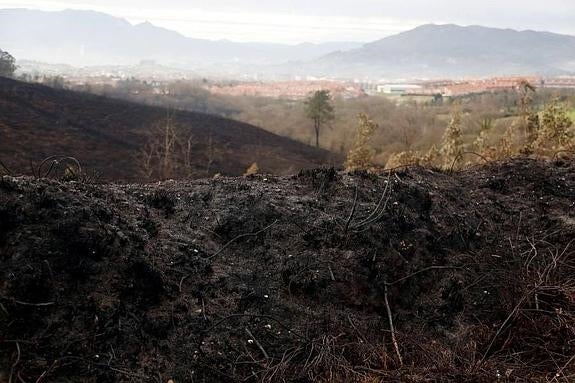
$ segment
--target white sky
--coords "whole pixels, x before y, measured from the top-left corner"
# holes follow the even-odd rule
[[[90,9],[125,18],[134,23],[148,21],[156,25],[175,30],[187,36],[199,38],[291,43],[337,41],[372,41],[426,23],[454,23],[464,25],[475,24],[507,28],[544,30],[575,35],[575,0],[343,0],[166,0],[0,0],[0,8],[29,8],[47,10],[78,9]]]

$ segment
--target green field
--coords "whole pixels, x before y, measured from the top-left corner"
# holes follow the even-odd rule
[[[575,109],[573,109],[569,111],[568,114],[572,121],[575,123]]]

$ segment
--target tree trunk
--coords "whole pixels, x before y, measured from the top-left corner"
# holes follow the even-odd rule
[[[319,120],[316,120],[315,123],[316,142],[316,148],[319,148],[319,138],[320,128],[320,124]]]

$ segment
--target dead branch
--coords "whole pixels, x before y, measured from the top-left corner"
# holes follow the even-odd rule
[[[116,368],[103,364],[94,364],[97,366],[106,367],[112,371],[116,372],[122,375],[128,376],[141,379],[149,380],[149,376],[142,375],[128,371]]]
[[[12,383],[15,369],[17,365],[18,365],[20,361],[21,353],[20,347],[18,342],[15,342],[16,346],[17,354],[15,362],[12,364],[9,377],[9,383]]]
[[[248,328],[249,327],[245,327],[245,331],[247,334],[254,342],[258,347],[266,359],[267,360],[269,360],[269,356],[261,344]]]
[[[351,317],[349,313],[347,316],[348,321],[353,329],[356,331],[360,338],[363,342],[368,343],[368,340],[363,334],[356,326]]]
[[[386,209],[389,202],[391,196],[391,192],[387,193],[390,189],[391,179],[391,173],[390,171],[388,177],[386,181],[386,186],[378,203],[376,207],[369,216],[360,222],[354,225],[353,229],[358,229],[365,226],[368,226],[380,219],[383,215]]]
[[[356,184],[355,189],[354,201],[353,204],[352,209],[348,218],[345,225],[344,234],[347,234],[351,221],[352,221],[356,210],[358,197],[358,187]]]
[[[328,269],[330,273],[331,280],[335,282],[336,280],[335,276],[331,267],[332,266],[328,266]]]
[[[82,168],[80,163],[75,157],[67,156],[55,155],[46,158],[42,161],[35,172],[34,176],[37,178],[45,178],[49,177],[56,167],[61,163],[66,161],[73,162],[76,166],[78,170],[78,174],[82,174]],[[41,172],[48,163],[50,163],[48,170],[44,173]],[[71,171],[71,169],[68,165],[67,168]],[[71,172],[75,175],[77,175],[73,171]]]
[[[54,368],[59,361],[57,358],[50,366],[50,367],[41,374],[38,378],[35,383],[41,383],[44,379]]]
[[[20,301],[15,299],[6,297],[0,294],[0,298],[11,302],[15,304],[21,305],[24,306],[30,306],[41,307],[50,306],[55,304],[55,302],[36,303],[32,303]]]
[[[465,268],[458,266],[431,266],[417,271],[411,274],[394,281],[389,283],[386,283],[387,286],[391,286],[394,285],[411,278],[422,273],[433,270],[445,270],[456,269],[465,270]]]
[[[178,285],[179,289],[179,293],[181,294],[182,293],[182,289],[183,283],[190,275],[187,275],[183,276],[180,280],[180,281]]]
[[[573,355],[563,366],[563,367],[559,369],[552,381],[558,381],[558,379],[567,368],[575,359],[575,355]]]
[[[206,322],[207,320],[207,319],[205,307],[205,302],[203,296],[201,300],[202,302],[202,312],[203,318]]]
[[[247,237],[251,237],[256,236],[266,231],[278,223],[278,220],[275,220],[273,223],[258,231],[253,233],[247,233],[238,235],[228,242],[214,254],[208,257],[204,258],[205,259],[211,259],[215,257],[221,253],[229,246],[236,241],[242,238]]]
[[[13,175],[12,171],[1,161],[3,160],[0,160],[0,167],[6,171],[7,175]]]
[[[505,327],[511,320],[519,310],[520,308],[527,299],[534,291],[534,290],[528,293],[523,295],[523,296],[511,312],[506,319],[499,328],[493,337],[487,349],[481,359],[479,363],[481,364],[487,357],[491,350],[496,340],[501,333]]]
[[[490,161],[484,156],[478,153],[470,151],[466,151],[466,152],[459,153],[455,158],[449,170],[449,173],[452,173],[457,162],[458,161],[463,158],[463,156],[467,154],[471,154],[481,158],[485,163],[489,163]]]
[[[384,299],[389,322],[392,341],[395,350],[398,358],[399,363],[402,368],[403,365],[403,361],[398,344],[395,333],[391,309],[389,304],[387,283],[384,283]]]

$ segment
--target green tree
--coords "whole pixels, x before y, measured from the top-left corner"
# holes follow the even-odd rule
[[[15,58],[10,54],[0,49],[0,77],[12,77],[17,68],[15,62]]]
[[[316,140],[316,147],[319,147],[319,137],[322,126],[331,121],[334,120],[334,108],[329,90],[318,90],[305,101],[305,112],[308,118],[313,121]]]
[[[560,103],[558,99],[554,99],[543,111],[540,123],[540,130],[537,139],[534,144],[535,148],[541,152],[550,151],[571,150],[574,144],[573,139],[574,135],[571,129],[573,124],[567,113],[565,107]]]

